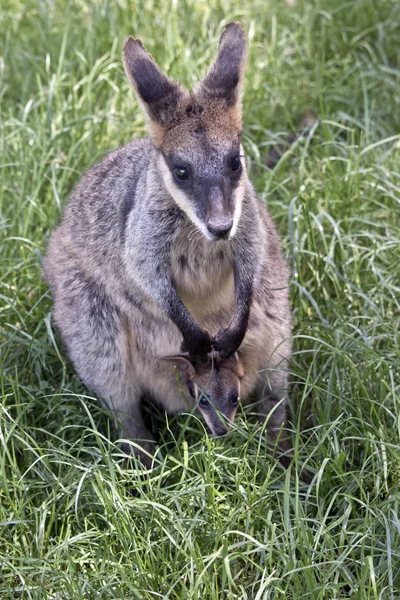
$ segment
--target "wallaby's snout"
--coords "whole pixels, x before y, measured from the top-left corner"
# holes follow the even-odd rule
[[[218,239],[224,239],[228,237],[233,225],[233,211],[230,210],[228,202],[225,201],[223,193],[220,188],[215,186],[210,190],[209,201],[210,207],[206,222],[207,228],[210,233]]]
[[[228,428],[224,426],[221,422],[215,424],[214,431],[213,435],[216,437],[220,437],[226,435],[228,431]]]
[[[232,228],[233,222],[233,217],[227,217],[226,219],[220,220],[211,220],[207,222],[207,227],[209,232],[217,238],[219,239],[223,239],[227,238]]]

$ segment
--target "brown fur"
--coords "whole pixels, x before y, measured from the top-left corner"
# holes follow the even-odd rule
[[[114,411],[125,437],[140,441],[142,459],[148,463],[155,441],[145,427],[140,413],[140,398],[148,393],[168,411],[186,410],[188,394],[180,395],[173,369],[160,357],[180,354],[182,345],[198,371],[202,363],[221,396],[213,401],[222,402],[227,362],[237,349],[244,374],[240,382],[242,403],[257,398],[259,418],[268,419],[269,437],[275,440],[286,420],[287,366],[291,351],[291,329],[288,296],[288,269],[281,252],[278,235],[267,210],[258,199],[248,178],[241,145],[241,110],[240,99],[246,56],[246,40],[241,26],[231,23],[222,35],[218,55],[208,73],[192,93],[165,77],[137,39],[128,38],[123,48],[124,65],[149,122],[151,139],[135,141],[113,152],[86,173],[71,195],[61,223],[51,237],[43,268],[54,297],[54,319],[80,378]],[[177,180],[176,169],[184,166],[188,176],[184,181]],[[219,353],[217,362],[210,363],[209,353],[213,349]],[[232,224],[227,231],[221,229],[230,218]]]

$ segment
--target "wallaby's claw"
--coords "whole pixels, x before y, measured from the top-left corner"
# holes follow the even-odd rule
[[[200,331],[200,335],[191,337],[188,341],[188,339],[184,340],[181,346],[181,351],[189,354],[189,360],[194,361],[202,362],[203,363],[207,362],[208,355],[212,350],[212,339],[208,332],[204,331]]]
[[[219,357],[223,359],[229,358],[237,349],[241,342],[238,338],[235,331],[232,331],[227,328],[225,329],[220,329],[217,335],[214,339],[213,344],[213,349],[219,353]]]

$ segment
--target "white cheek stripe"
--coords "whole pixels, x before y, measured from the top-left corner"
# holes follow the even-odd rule
[[[170,171],[163,159],[159,161],[163,181],[170,195],[176,203],[192,222],[203,234],[207,239],[212,240],[214,239],[203,222],[198,218],[190,202],[186,196],[173,182],[172,176]]]
[[[235,235],[237,231],[238,226],[242,211],[242,207],[244,192],[244,183],[242,180],[241,182],[234,192],[235,200],[235,205],[233,219],[233,225],[228,239],[232,239]]]
[[[235,203],[234,213],[233,218],[233,225],[229,237],[230,240],[235,236],[241,215],[242,211],[242,207],[245,188],[246,171],[245,170],[244,158],[241,157],[242,169],[242,176],[239,184],[234,193]],[[241,145],[240,151],[242,156],[245,153]]]

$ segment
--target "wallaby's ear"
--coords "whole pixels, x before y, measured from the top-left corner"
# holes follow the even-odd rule
[[[130,36],[125,40],[123,48],[123,62],[126,74],[135,90],[147,116],[150,120],[150,131],[152,135],[152,124],[164,127],[172,126],[176,120],[178,111],[185,94],[183,89],[177,84],[173,82],[160,70],[151,56],[146,51],[141,41]],[[157,127],[153,128],[157,133]]]
[[[204,79],[200,83],[200,94],[216,99],[225,100],[229,107],[239,103],[242,87],[245,69],[247,54],[247,45],[245,33],[241,24],[236,22],[231,22],[226,27],[220,38],[219,46],[217,56],[215,60]]]
[[[166,356],[161,358],[161,360],[170,362],[172,365],[177,367],[178,369],[186,371],[189,377],[193,377],[195,374],[195,369],[193,365],[187,357],[182,355],[178,355],[174,356]]]

